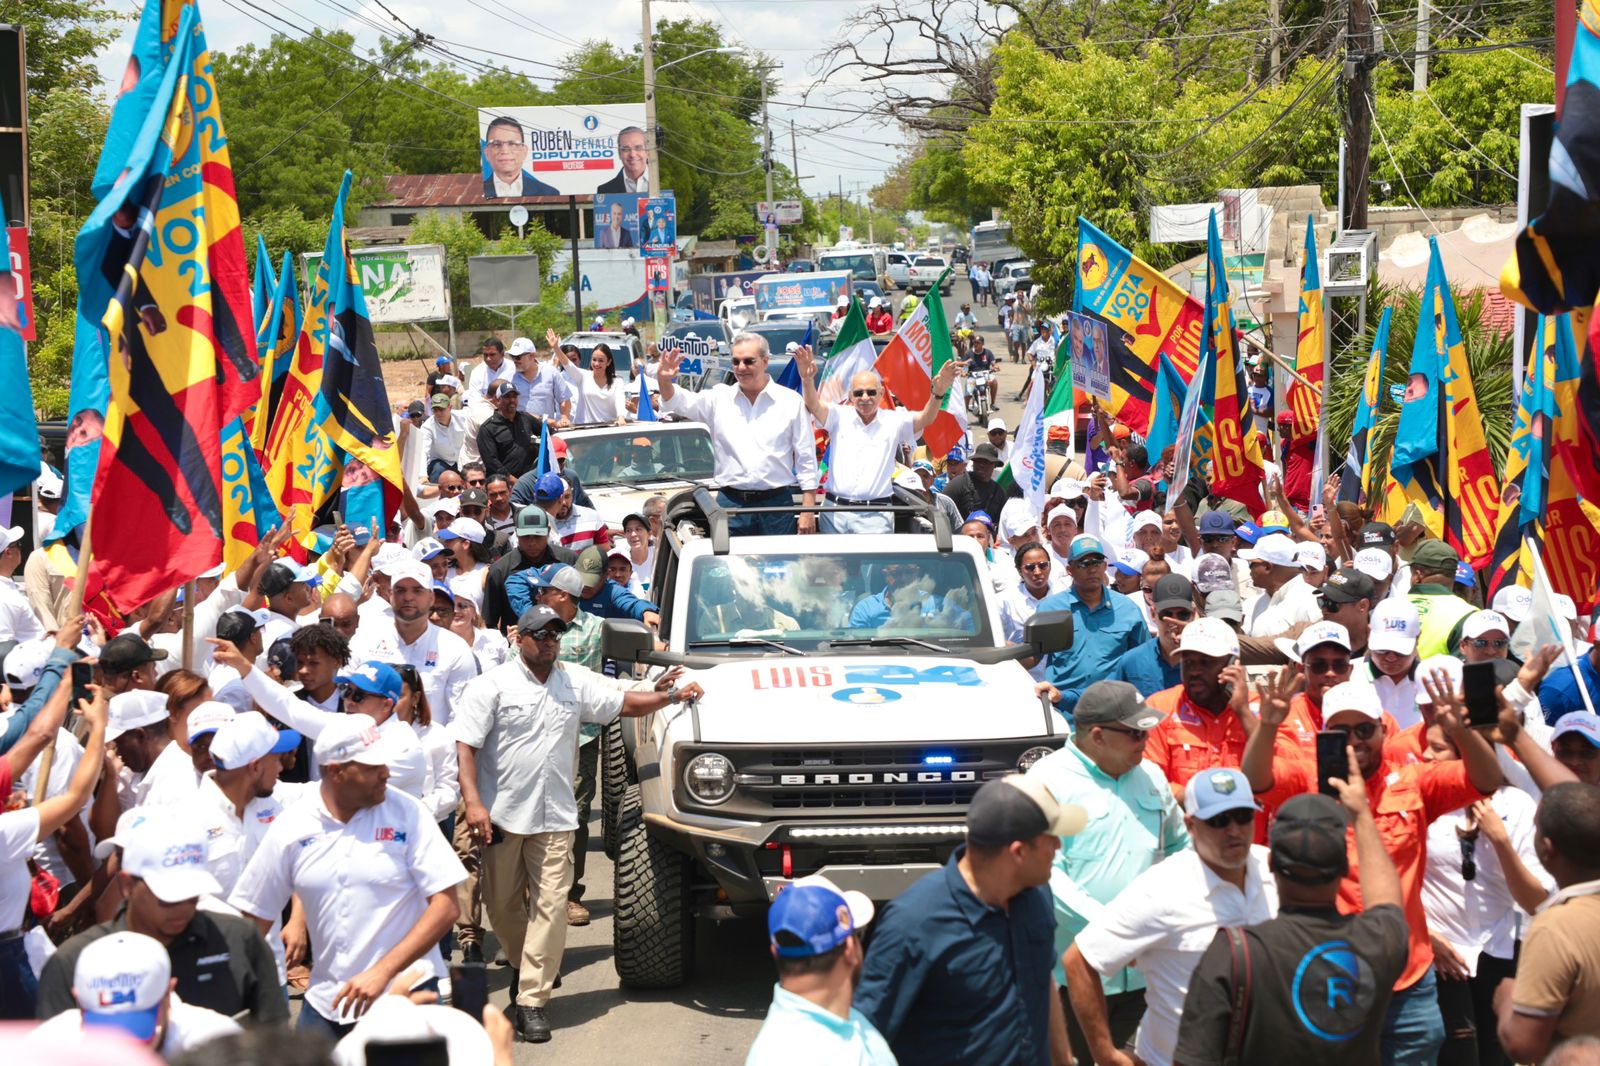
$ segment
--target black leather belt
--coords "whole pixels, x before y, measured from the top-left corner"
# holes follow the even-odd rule
[[[20,939],[25,935],[25,930],[19,928],[7,931],[0,932],[0,943],[4,943]]]
[[[780,488],[746,489],[723,487],[717,490],[726,495],[737,503],[745,504],[761,500],[766,500],[779,495],[791,496],[799,490],[798,485]]]
[[[825,499],[837,503],[849,505],[887,505],[894,502],[894,497],[890,496],[871,499],[850,499],[839,496],[833,493],[825,493]]]

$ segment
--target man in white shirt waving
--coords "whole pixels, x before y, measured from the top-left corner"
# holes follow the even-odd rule
[[[802,492],[805,507],[815,507],[818,476],[815,441],[801,396],[774,382],[768,372],[770,349],[765,336],[743,332],[733,337],[731,361],[736,384],[719,384],[708,392],[693,393],[674,387],[683,349],[663,351],[658,371],[662,412],[683,415],[708,425],[713,440],[719,503],[726,508],[790,507],[795,492]],[[779,535],[817,532],[815,513],[795,514],[771,513],[730,515],[728,525],[730,535]]]
[[[824,496],[831,506],[892,503],[891,483],[901,447],[914,448],[916,438],[934,421],[940,410],[942,397],[949,391],[958,367],[954,359],[945,364],[935,381],[923,410],[915,414],[903,409],[885,410],[878,405],[884,390],[880,376],[872,371],[861,371],[850,379],[850,408],[826,403],[815,388],[816,364],[811,347],[798,347],[793,356],[798,361],[806,408],[829,434],[834,458],[830,471],[830,487]],[[893,533],[893,520],[891,512],[823,511],[820,528],[827,533]]]

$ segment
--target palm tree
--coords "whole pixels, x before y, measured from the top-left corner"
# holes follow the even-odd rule
[[[1368,293],[1368,327],[1333,356],[1330,383],[1324,408],[1328,437],[1329,462],[1337,469],[1350,439],[1381,308],[1387,304],[1393,308],[1383,386],[1379,392],[1379,415],[1369,438],[1374,470],[1387,471],[1399,418],[1399,405],[1390,395],[1390,385],[1405,387],[1420,310],[1421,290],[1388,285],[1374,281]],[[1512,402],[1513,335],[1500,333],[1485,321],[1485,297],[1481,289],[1463,295],[1452,286],[1459,325],[1495,471],[1502,475],[1514,417]]]

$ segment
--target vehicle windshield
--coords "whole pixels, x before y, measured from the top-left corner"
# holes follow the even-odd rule
[[[815,553],[703,556],[693,561],[688,595],[678,600],[689,613],[687,632],[689,651],[714,654],[737,649],[739,641],[760,638],[803,651],[815,650],[823,641],[903,640],[914,653],[920,641],[957,649],[995,646],[972,557],[961,553],[828,554]]]
[[[842,253],[822,256],[819,261],[824,271],[850,270],[854,277],[865,279],[875,279],[877,274],[873,255],[864,253]]]
[[[702,426],[687,426],[675,429],[644,430],[642,426],[626,434],[569,435],[565,439],[569,450],[567,468],[586,486],[633,483],[664,480],[703,480],[712,477],[714,462],[709,432]]]

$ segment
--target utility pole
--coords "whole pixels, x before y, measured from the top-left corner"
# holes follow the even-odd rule
[[[641,51],[644,83],[648,187],[651,196],[660,195],[658,147],[656,137],[657,124],[655,94],[655,75],[653,59],[653,26],[650,11],[650,0],[641,0],[642,22]]]
[[[1269,84],[1278,84],[1280,80],[1281,48],[1280,27],[1281,19],[1281,0],[1269,0],[1269,24],[1270,64],[1267,80]]]
[[[795,122],[791,118],[791,149],[793,172],[793,177],[797,185],[802,178],[799,167],[795,126]]]
[[[767,73],[770,68],[763,66],[760,70],[761,106],[763,130],[762,162],[765,173],[765,182],[766,202],[770,205],[774,200],[772,147],[773,143],[767,105]]]
[[[1428,0],[1418,0],[1418,9],[1416,39],[1416,53],[1413,70],[1413,90],[1418,93],[1425,92],[1427,88],[1429,69],[1428,52],[1430,48],[1430,36],[1431,6]]]
[[[1370,76],[1374,48],[1370,0],[1347,0],[1347,22],[1346,55],[1343,71],[1345,93],[1344,134],[1347,143],[1344,166],[1346,216],[1340,219],[1342,229],[1366,229],[1370,171],[1372,104],[1373,97]]]

